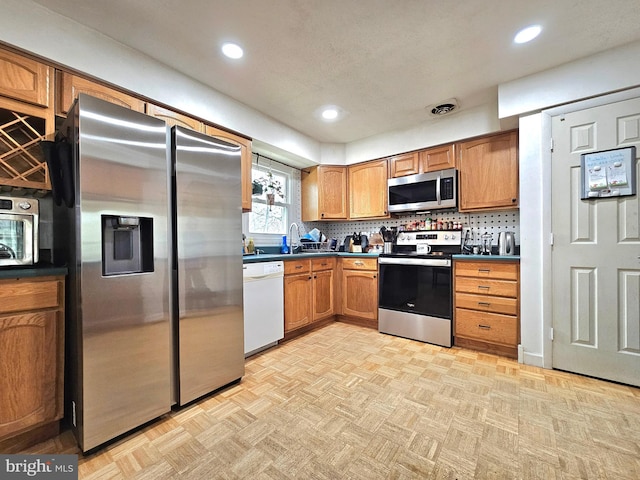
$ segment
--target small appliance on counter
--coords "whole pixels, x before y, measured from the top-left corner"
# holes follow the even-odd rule
[[[499,255],[515,255],[515,232],[507,231],[499,233],[498,242],[498,251]]]
[[[39,224],[39,203],[37,199],[27,198],[0,197],[0,267],[9,266],[21,266],[37,264],[39,257],[39,244],[38,240]]]
[[[483,255],[491,255],[492,253],[492,245],[493,235],[487,232],[485,232],[485,233],[481,235],[481,239],[480,252]]]

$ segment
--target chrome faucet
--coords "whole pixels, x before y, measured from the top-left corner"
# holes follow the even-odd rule
[[[288,233],[289,243],[289,254],[293,254],[295,249],[293,240],[292,235],[292,230],[294,226],[298,237],[298,243],[300,240],[300,230],[298,225],[294,222],[290,225]]]

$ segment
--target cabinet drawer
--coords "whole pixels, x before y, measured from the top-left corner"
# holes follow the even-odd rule
[[[455,262],[455,275],[480,278],[500,279],[511,280],[517,280],[519,267],[518,263],[507,263],[499,261],[482,262],[464,261]]]
[[[510,315],[518,315],[518,300],[515,298],[497,297],[486,295],[481,295],[462,293],[455,293],[455,306],[458,307],[489,312],[500,313]]]
[[[455,335],[463,336],[490,342],[512,345],[517,345],[518,341],[518,328],[517,326],[518,318],[512,316],[468,310],[459,308],[456,308],[455,325]]]
[[[336,259],[331,257],[322,257],[318,258],[311,259],[311,267],[314,272],[326,270],[334,269],[336,265]]]
[[[468,277],[455,277],[455,286],[456,292],[460,292],[485,295],[499,296],[517,298],[518,296],[518,283],[514,281],[504,280],[483,279]]]
[[[377,258],[364,258],[360,257],[352,258],[348,258],[342,257],[342,263],[343,269],[356,270],[370,270],[374,271],[377,270]]]
[[[284,261],[284,273],[285,275],[305,273],[309,273],[311,270],[311,261],[308,259],[301,259],[297,260],[288,260]]]
[[[0,281],[0,313],[5,313],[58,307],[61,303],[62,294],[61,292],[62,282],[58,280],[53,279],[42,281],[22,281],[10,280]]]

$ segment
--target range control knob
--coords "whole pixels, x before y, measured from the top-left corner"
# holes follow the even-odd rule
[[[18,204],[19,208],[23,210],[27,210],[31,209],[32,205],[28,202],[27,201],[23,201]]]

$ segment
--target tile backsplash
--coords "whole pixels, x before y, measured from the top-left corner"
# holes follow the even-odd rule
[[[316,228],[330,238],[337,238],[340,246],[345,237],[355,232],[369,234],[378,232],[383,225],[387,228],[398,227],[430,218],[436,220],[460,222],[464,230],[470,229],[473,244],[480,244],[480,234],[489,233],[493,235],[493,244],[497,245],[499,232],[510,231],[515,232],[516,242],[519,246],[519,210],[506,210],[506,211],[471,213],[447,212],[434,212],[430,214],[414,214],[382,220],[368,221],[338,222],[306,222],[302,223],[306,232]]]

